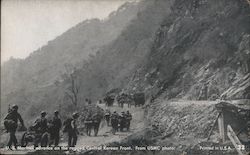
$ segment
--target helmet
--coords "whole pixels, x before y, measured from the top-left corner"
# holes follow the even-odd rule
[[[47,114],[45,111],[41,111],[41,115],[44,116]]]
[[[15,104],[11,106],[13,107],[12,108],[17,110],[18,108],[19,107]]]
[[[56,110],[55,109],[54,114],[59,114],[59,112],[60,111]]]
[[[80,115],[76,112],[72,114],[73,118],[78,118],[79,116]]]

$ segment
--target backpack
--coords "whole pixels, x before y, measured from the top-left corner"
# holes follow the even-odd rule
[[[4,120],[4,124],[5,128],[7,131],[8,132],[12,130],[17,128],[17,124],[12,120]]]
[[[128,120],[132,120],[132,115],[130,114],[128,114],[127,117]]]
[[[71,122],[74,120],[71,118],[69,118],[65,120],[63,124],[63,132],[68,132],[71,128],[72,130]]]

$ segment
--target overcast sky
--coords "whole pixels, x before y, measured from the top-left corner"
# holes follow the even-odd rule
[[[53,39],[75,25],[86,19],[95,18],[105,19],[111,12],[116,10],[122,4],[130,0],[1,0],[2,5],[1,6],[1,62],[8,60],[12,56],[16,58],[25,58],[32,52],[47,43],[48,41]]]

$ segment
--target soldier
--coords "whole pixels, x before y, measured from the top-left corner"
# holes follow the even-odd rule
[[[128,104],[128,108],[132,108],[131,107],[133,101],[133,98],[134,94],[132,92],[128,97],[129,100],[127,104]]]
[[[79,133],[77,127],[77,122],[76,122],[79,116],[79,114],[77,113],[73,113],[72,118],[70,122],[70,125],[68,129],[68,146],[71,147],[75,147],[75,146],[77,142],[77,134]]]
[[[54,142],[54,146],[58,146],[59,142],[60,132],[61,126],[62,128],[62,123],[60,118],[59,117],[59,112],[57,109],[54,113],[54,116],[52,120],[52,126],[51,139],[51,143],[49,144],[53,144]]]
[[[130,112],[128,111],[127,110],[126,117],[126,127],[128,132],[130,129],[130,121],[132,120],[132,116]]]
[[[24,127],[24,123],[22,118],[20,114],[18,112],[18,107],[17,105],[13,105],[11,109],[7,115],[4,119],[4,124],[7,131],[8,133],[9,131],[9,137],[10,137],[7,145],[10,150],[12,150],[12,142],[14,145],[15,149],[17,149],[17,140],[15,134],[18,124],[18,120],[19,120],[22,126],[23,127]]]
[[[91,130],[93,121],[92,120],[91,115],[90,113],[84,121],[85,127],[86,127],[86,131],[88,136],[91,136]]]
[[[145,94],[143,93],[135,93],[133,99],[134,97],[135,107],[139,106],[139,107],[145,104]]]
[[[93,103],[92,102],[91,99],[88,99],[88,103],[89,105]]]
[[[113,105],[115,98],[114,96],[109,96],[109,95],[105,97],[104,100],[106,106],[108,107],[113,106]]]
[[[47,122],[48,122],[46,117],[47,113],[44,111],[41,112],[41,117],[37,119],[36,120],[33,126],[32,126],[34,129],[37,136],[36,136],[34,145],[34,149],[39,146],[38,145],[39,141],[40,141],[42,147],[46,147],[47,145],[48,139],[48,135],[47,130],[48,132],[48,126]]]
[[[87,97],[85,100],[85,104],[88,105],[89,103],[89,101]]]
[[[47,130],[50,136],[49,139],[49,147],[51,147],[51,146],[54,142],[54,133],[55,135],[54,130],[53,124],[52,121],[54,120],[50,119],[52,120],[48,120],[48,130]]]
[[[107,126],[110,126],[110,117],[111,113],[107,108],[105,114],[105,119],[107,123]]]
[[[112,129],[112,133],[114,134],[116,134],[114,133],[118,131],[119,117],[119,116],[116,112],[115,110],[114,112],[111,116],[111,123]]]
[[[94,135],[97,136],[98,133],[101,120],[99,115],[97,114],[95,114],[92,119],[93,119],[93,125],[92,123],[94,131]]]
[[[122,132],[126,125],[126,117],[125,112],[122,112],[119,118],[121,119],[119,120],[120,126],[120,131]]]

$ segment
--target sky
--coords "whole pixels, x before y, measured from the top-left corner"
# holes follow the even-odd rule
[[[130,0],[1,0],[1,62],[7,61],[10,57],[19,58],[25,58],[32,52],[44,45],[50,40],[54,40],[53,39],[77,24],[87,19],[96,18],[102,19],[106,19],[109,14],[113,11],[117,10],[119,6],[120,6],[127,1],[132,1]]]

